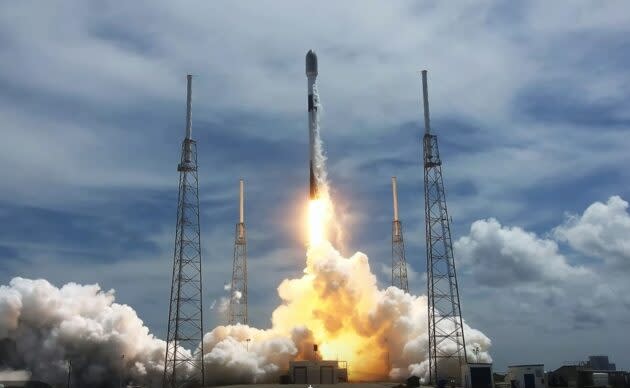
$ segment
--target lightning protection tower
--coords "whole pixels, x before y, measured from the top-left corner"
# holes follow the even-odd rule
[[[403,237],[402,226],[398,216],[398,206],[397,183],[396,177],[392,177],[392,184],[393,204],[394,216],[392,224],[392,285],[397,287],[407,292],[409,291],[408,286],[407,270]]]
[[[450,228],[441,168],[442,163],[439,156],[437,136],[431,133],[430,126],[427,84],[427,70],[422,70],[425,132],[423,138],[423,153],[424,175],[427,278],[430,381],[435,384],[440,380],[453,378],[457,381],[461,380],[459,374],[463,363],[467,363],[463,326],[455,265],[453,254]],[[456,376],[449,375],[448,370],[458,366]]]
[[[244,182],[241,178],[239,186],[239,221],[236,225],[233,264],[233,271],[230,290],[230,300],[228,316],[228,323],[232,325],[239,323],[244,324],[248,324],[247,287],[247,251],[246,230],[244,220]]]
[[[187,75],[187,97],[186,136],[182,144],[181,159],[177,169],[180,173],[177,218],[168,326],[167,342],[163,382],[163,387],[180,387],[200,383],[204,386],[203,337],[202,280],[199,211],[199,205],[196,143],[191,137],[191,89],[192,75]]]

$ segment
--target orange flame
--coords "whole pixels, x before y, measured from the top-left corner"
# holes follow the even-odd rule
[[[343,295],[337,295],[342,299],[325,297],[318,292],[302,291],[299,303],[303,307],[295,310],[303,311],[300,316],[287,321],[291,322],[301,321],[312,331],[313,339],[318,345],[319,356],[328,360],[340,360],[347,361],[349,367],[348,374],[351,379],[361,378],[371,380],[378,378],[386,378],[388,370],[383,360],[383,351],[378,343],[379,334],[372,336],[359,333],[350,321],[351,314],[346,318],[327,318],[328,314],[336,315],[341,310],[353,309],[351,306],[344,306]],[[329,234],[337,235],[339,226],[335,217],[334,207],[329,194],[325,192],[317,199],[308,201],[308,262],[305,270],[306,278],[310,278],[319,271],[313,267],[332,257],[344,260],[332,246]],[[367,300],[360,299],[360,303],[353,307],[366,312],[373,303],[371,293],[366,289]],[[330,327],[330,322],[340,323],[340,327]]]

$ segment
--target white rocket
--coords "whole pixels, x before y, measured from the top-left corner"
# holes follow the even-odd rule
[[[315,133],[317,126],[317,107],[314,100],[314,87],[318,73],[317,55],[310,49],[306,55],[306,74],[308,81],[308,110],[309,132],[309,147],[310,153],[309,157],[310,167],[310,199],[317,199],[319,196],[318,180],[315,174],[314,168],[315,148]]]

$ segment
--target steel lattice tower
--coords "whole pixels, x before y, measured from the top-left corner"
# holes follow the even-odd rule
[[[239,188],[239,221],[236,225],[233,264],[233,270],[230,291],[230,300],[228,316],[228,324],[233,325],[239,323],[248,324],[247,286],[247,252],[246,229],[244,221],[244,183],[241,178]]]
[[[178,168],[180,174],[176,231],[169,314],[167,342],[163,383],[163,387],[177,387],[204,384],[202,283],[199,206],[196,142],[191,137],[191,89],[192,75],[187,75],[187,98],[186,137],[182,143],[181,158]]]
[[[457,381],[461,380],[460,376],[462,363],[467,363],[463,326],[455,265],[453,254],[450,228],[441,168],[441,161],[439,156],[437,136],[431,133],[430,126],[427,84],[427,70],[422,70],[425,131],[423,138],[423,155],[424,173],[427,279],[430,381],[436,383],[443,378],[453,378]],[[458,368],[455,376],[449,375],[446,368],[449,364],[453,365],[456,359]]]
[[[393,202],[394,216],[392,224],[392,285],[397,287],[409,293],[408,285],[407,270],[403,237],[402,226],[398,216],[398,205],[397,184],[396,177],[392,177],[392,188]]]

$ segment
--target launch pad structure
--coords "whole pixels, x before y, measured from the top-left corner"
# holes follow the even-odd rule
[[[391,281],[392,285],[401,289],[409,293],[407,272],[407,268],[402,227],[402,223],[399,219],[397,181],[396,177],[392,177],[392,186],[393,206],[394,214],[392,224],[392,276]]]
[[[233,261],[233,267],[232,278],[230,288],[230,298],[228,312],[228,324],[233,325],[238,323],[246,325],[249,323],[248,318],[247,272],[247,248],[246,229],[244,219],[244,182],[242,178],[239,183],[239,221],[236,225]]]
[[[424,191],[425,195],[425,218],[427,277],[429,350],[429,360],[430,382],[437,385],[443,379],[461,381],[459,373],[463,365],[467,364],[467,360],[459,294],[452,244],[450,226],[442,175],[442,162],[439,154],[437,136],[431,132],[430,123],[427,80],[427,70],[422,70],[425,133],[423,139]],[[457,376],[450,376],[446,368],[455,362],[459,363],[453,369],[458,371]]]
[[[204,384],[203,325],[202,283],[197,148],[191,134],[191,91],[192,75],[187,75],[187,88],[186,136],[182,143],[181,158],[178,168],[180,174],[176,232],[169,311],[167,343],[162,387],[177,387]],[[427,80],[427,70],[422,72],[425,131],[423,137],[423,153],[427,279],[429,352],[429,383],[435,385],[444,380],[462,380],[458,373],[453,376],[451,370],[460,371],[467,361],[463,325],[448,213],[447,209],[437,137],[431,130],[430,125]],[[233,266],[228,314],[228,325],[248,324],[247,283],[247,242],[244,215],[244,180],[239,181],[239,217],[235,230]],[[392,284],[408,293],[409,289],[402,226],[399,216],[396,177],[392,177],[392,188],[394,215],[392,223]],[[315,143],[314,138],[317,127],[317,105],[315,101],[315,82],[317,75],[317,57],[313,51],[308,51],[306,59],[306,72],[308,80],[309,141],[310,145],[310,200],[319,198],[318,180],[314,170]],[[188,349],[196,349],[193,353]]]
[[[187,97],[186,136],[182,143],[181,158],[177,169],[180,173],[176,229],[169,311],[167,343],[163,379],[163,387],[180,387],[192,384],[204,384],[202,278],[201,256],[197,151],[196,143],[192,138],[191,115],[192,75],[187,75]],[[190,353],[189,349],[198,349],[198,353]]]

